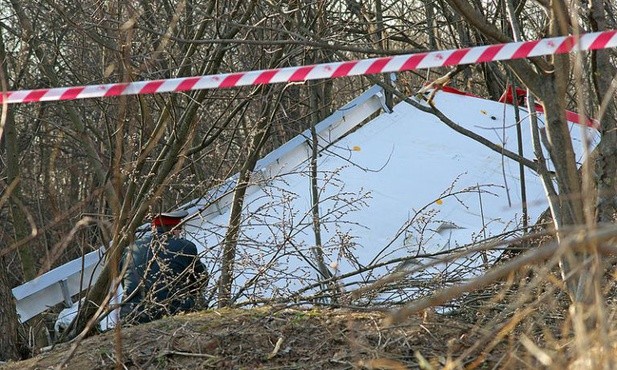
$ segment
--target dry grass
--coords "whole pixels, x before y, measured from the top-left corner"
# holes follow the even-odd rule
[[[123,368],[136,369],[328,369],[381,368],[402,369],[417,362],[417,358],[421,356],[437,366],[444,363],[448,357],[455,357],[472,343],[470,338],[462,334],[469,332],[471,326],[454,318],[431,315],[413,317],[402,325],[386,328],[382,323],[386,314],[378,312],[362,312],[339,309],[312,310],[260,308],[250,310],[230,309],[198,312],[164,319],[147,324],[122,329],[122,355],[114,350],[115,333],[109,332],[86,339],[80,345],[66,368],[75,369],[113,369],[119,362]],[[63,344],[48,352],[29,360],[7,365],[5,369],[46,369],[62,363],[72,344]],[[376,367],[380,364],[389,367]]]
[[[59,345],[52,350],[29,360],[5,365],[4,369],[52,369],[65,362],[67,369],[363,369],[399,370],[404,369],[535,369],[539,368],[584,369],[611,368],[614,349],[610,342],[616,340],[614,327],[606,328],[608,346],[589,335],[582,345],[570,313],[569,302],[560,289],[559,280],[552,276],[536,279],[532,270],[528,271],[463,298],[462,309],[443,315],[430,310],[411,316],[397,326],[386,326],[387,312],[343,309],[301,309],[264,307],[252,309],[229,309],[205,311],[165,318],[159,321],[121,329],[121,346],[116,346],[118,332],[107,332],[87,339],[80,343],[72,357],[66,361],[71,343]],[[581,346],[588,346],[586,351],[581,351]]]
[[[599,303],[586,306],[572,306],[557,267],[558,255],[520,264],[512,264],[518,257],[503,261],[491,271],[513,265],[508,274],[472,290],[459,290],[456,296],[448,295],[448,306],[455,307],[446,314],[438,314],[432,307],[414,314],[409,308],[422,299],[405,306],[406,310],[394,305],[388,312],[374,308],[326,308],[302,309],[279,306],[264,306],[259,308],[210,310],[165,318],[151,323],[119,329],[88,338],[78,343],[64,343],[29,360],[4,365],[2,369],[55,369],[64,364],[67,369],[368,369],[376,370],[431,369],[612,369],[617,367],[617,344],[615,290],[614,255],[605,254],[600,258],[580,265],[587,270],[600,262],[605,273],[602,279]],[[613,244],[612,239],[605,249],[610,252]],[[488,273],[477,279],[485,279]]]

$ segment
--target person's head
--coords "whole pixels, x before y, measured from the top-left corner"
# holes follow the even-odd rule
[[[172,231],[175,235],[179,234],[181,230],[181,226],[180,224],[183,218],[187,216],[188,212],[184,210],[170,212],[166,213],[162,213],[156,216],[152,220],[152,227],[159,233],[169,232]]]

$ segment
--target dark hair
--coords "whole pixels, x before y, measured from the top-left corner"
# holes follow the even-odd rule
[[[173,226],[169,225],[162,225],[160,226],[156,226],[156,229],[158,233],[164,233],[169,232],[173,230],[180,230],[182,229],[182,225],[177,225]]]

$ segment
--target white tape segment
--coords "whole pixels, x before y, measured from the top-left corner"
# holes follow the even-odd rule
[[[612,48],[617,47],[617,30],[608,31],[571,36],[548,38],[539,40],[482,46],[460,49],[393,56],[360,60],[275,69],[201,76],[125,83],[117,83],[70,87],[12,91],[4,92],[0,97],[0,103],[21,103],[68,100],[129,95],[151,94],[169,92],[181,92],[195,90],[230,88],[234,87],[302,81],[395,72],[440,67],[519,59],[556,54]]]

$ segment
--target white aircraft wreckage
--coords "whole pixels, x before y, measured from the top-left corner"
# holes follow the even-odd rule
[[[435,263],[439,258],[468,249],[487,239],[502,240],[522,235],[524,206],[531,225],[548,207],[539,176],[528,168],[524,169],[525,204],[521,199],[521,171],[519,163],[450,128],[434,115],[420,110],[405,102],[398,103],[391,111],[384,105],[384,92],[376,85],[316,126],[318,145],[316,186],[319,202],[319,240],[313,224],[311,160],[313,138],[308,130],[258,161],[246,194],[234,270],[233,300],[240,304],[251,304],[270,299],[309,301],[310,297],[322,301],[333,285],[319,285],[325,277],[337,277],[337,291],[350,292],[370,284],[394,271],[412,271],[403,284],[382,286],[380,291],[363,297],[356,304],[366,304],[414,299],[441,285],[455,282],[483,271],[501,253],[496,250],[477,251],[447,262]],[[518,127],[514,105],[478,98],[449,89],[434,93],[432,101],[435,107],[457,124],[514,153],[519,153],[519,128],[523,157],[534,160],[528,112],[521,108]],[[62,313],[57,326],[70,319],[78,306],[72,301],[100,272],[102,250],[90,253],[84,260],[78,260],[59,267],[13,290],[22,322],[63,301],[69,308]],[[215,293],[222,254],[222,246],[230,217],[229,213],[236,179],[231,177],[223,186],[182,207],[192,215],[185,225],[186,236],[197,244],[205,263],[212,273],[210,290]],[[595,143],[598,139],[597,131],[571,122],[571,132],[578,162],[582,162],[585,142]],[[319,270],[318,255],[328,271]],[[540,113],[539,124],[544,125]]]

